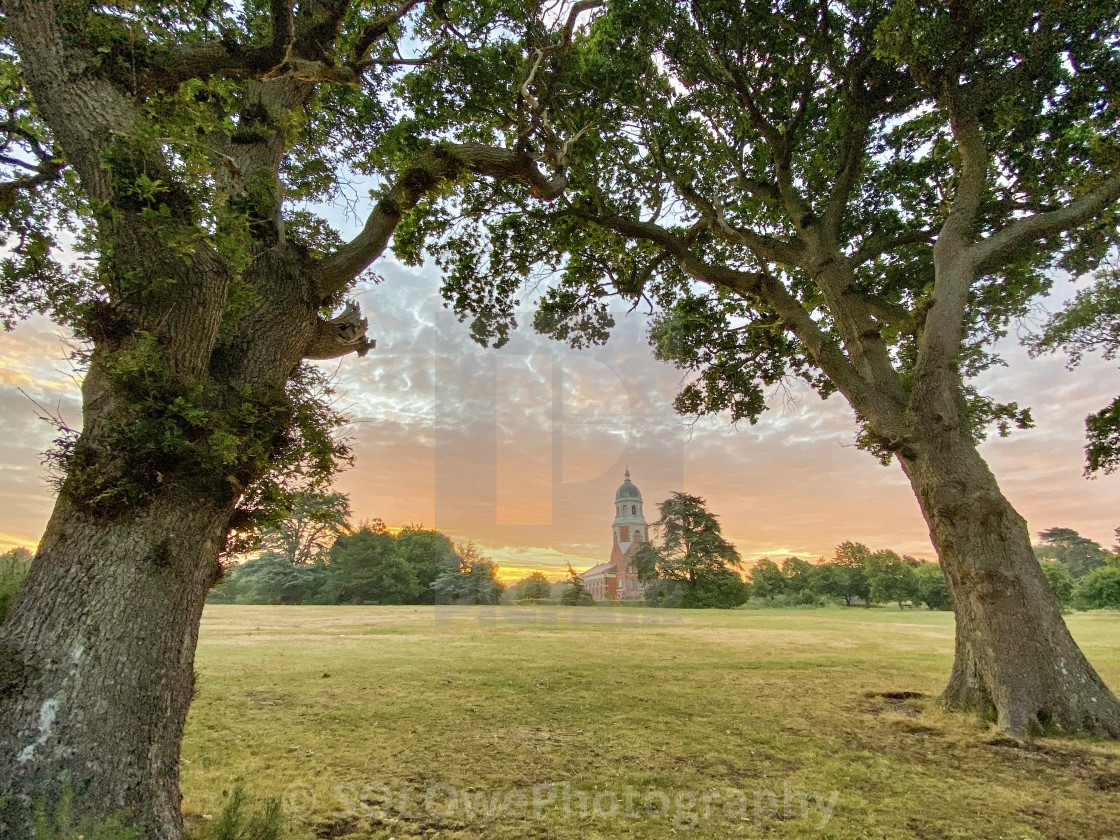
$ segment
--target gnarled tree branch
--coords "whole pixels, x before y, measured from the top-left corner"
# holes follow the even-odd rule
[[[353,64],[359,65],[365,62],[367,53],[374,43],[388,33],[392,27],[398,22],[409,12],[426,0],[404,0],[395,10],[372,21],[364,28],[353,50],[351,60]]]
[[[535,159],[529,153],[475,143],[435,146],[402,173],[381,197],[371,212],[362,231],[355,238],[321,261],[316,272],[316,280],[320,294],[325,297],[344,288],[382,253],[404,213],[413,208],[424,196],[438,185],[467,172],[500,180],[517,180],[525,183],[536,198],[549,202],[559,197],[568,184],[563,172],[550,177],[540,170]]]
[[[271,0],[270,9],[272,28],[271,40],[266,44],[250,45],[231,39],[225,39],[181,46],[170,51],[158,61],[150,61],[145,78],[148,87],[172,88],[187,80],[224,76],[272,79],[287,77],[310,83],[329,82],[355,85],[360,79],[360,70],[345,64],[336,64],[325,56],[326,42],[334,41],[350,0],[342,0],[319,7],[301,9],[297,21],[292,0]]]
[[[901,234],[890,234],[872,235],[864,239],[863,243],[849,258],[852,268],[857,267],[868,261],[883,255],[888,254],[908,245],[919,244],[928,244],[934,241],[936,233],[932,231],[921,230],[908,232]]]
[[[1043,237],[1072,227],[1100,212],[1111,203],[1120,198],[1120,169],[1104,179],[1099,186],[1062,207],[1054,210],[1035,214],[1015,220],[970,248],[968,254],[978,268],[1024,245]]]
[[[18,193],[25,190],[30,190],[52,183],[63,168],[64,164],[59,160],[50,159],[30,168],[32,172],[25,176],[14,178],[5,182],[0,182],[0,207],[4,206],[11,202]]]

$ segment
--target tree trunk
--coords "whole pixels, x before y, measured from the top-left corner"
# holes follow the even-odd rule
[[[243,280],[266,290],[242,328],[218,339],[218,316],[227,308],[222,272],[194,274],[174,287],[195,317],[153,340],[150,332],[131,329],[97,338],[90,369],[83,384],[83,431],[65,460],[66,479],[14,611],[0,631],[0,791],[15,795],[0,805],[0,837],[27,837],[20,820],[37,806],[56,807],[62,794],[70,795],[75,817],[105,818],[116,815],[142,826],[149,840],[178,840],[182,834],[178,772],[182,733],[192,695],[194,654],[200,618],[209,588],[220,576],[219,557],[245,491],[270,468],[266,455],[291,447],[292,409],[282,390],[294,367],[319,337],[315,309],[299,259],[280,249],[261,254]],[[161,449],[138,431],[154,425],[170,434],[175,444]],[[167,406],[179,395],[204,419],[187,422]],[[217,454],[210,447],[221,435],[236,436],[236,445]],[[162,252],[153,243],[150,259],[158,264]],[[131,263],[148,268],[139,253]],[[142,310],[128,319],[144,323]],[[124,245],[117,256],[133,256]]]
[[[134,514],[107,521],[92,519],[76,509],[65,493],[61,493],[13,615],[0,632],[0,789],[14,794],[0,825],[0,836],[19,836],[20,806],[53,805],[68,787],[76,813],[103,816],[118,813],[145,826],[151,839],[174,840],[181,836],[179,777],[180,741],[192,693],[194,652],[203,604],[215,576],[232,504],[216,502],[179,490]]]
[[[976,447],[960,427],[932,421],[923,423],[910,448],[898,457],[913,486],[946,575],[956,615],[956,657],[951,679],[941,698],[943,704],[994,716],[1001,728],[1016,738],[1040,732],[1081,732],[1120,738],[1120,703],[1090,665],[1071,636],[1031,548],[1026,522],[1005,498]]]

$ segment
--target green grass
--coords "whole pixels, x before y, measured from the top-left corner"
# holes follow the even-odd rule
[[[285,796],[290,836],[374,838],[712,838],[749,837],[1085,840],[1120,837],[1120,745],[1077,739],[1049,739],[1023,750],[971,716],[943,713],[933,700],[948,676],[952,649],[951,614],[883,609],[674,611],[597,608],[259,607],[213,605],[205,612],[197,660],[198,681],[183,752],[184,808],[191,823],[220,811],[224,796],[239,784],[258,797]],[[1079,613],[1068,620],[1087,655],[1110,685],[1120,690],[1120,613]],[[913,691],[924,696],[902,700],[883,694]],[[798,792],[810,796],[804,817]],[[394,792],[387,810],[382,785]]]

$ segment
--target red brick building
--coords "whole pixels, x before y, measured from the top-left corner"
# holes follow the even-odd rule
[[[631,562],[634,555],[643,543],[648,541],[648,527],[642,509],[642,498],[639,490],[632,482],[627,468],[624,481],[615,494],[615,513],[612,527],[613,543],[610,559],[593,567],[581,575],[595,601],[616,600],[634,600],[643,598],[643,587]]]

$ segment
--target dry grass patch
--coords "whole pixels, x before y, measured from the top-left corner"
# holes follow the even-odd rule
[[[189,720],[182,772],[187,813],[216,813],[225,793],[241,782],[256,796],[288,795],[291,836],[365,838],[572,838],[621,837],[942,838],[1090,840],[1120,837],[1120,746],[1084,740],[1049,739],[1023,750],[971,717],[944,713],[933,700],[947,677],[952,653],[951,615],[887,610],[655,611],[616,608],[210,607],[206,611],[198,657],[198,695]],[[1070,626],[1107,682],[1120,688],[1120,614],[1072,615]]]

